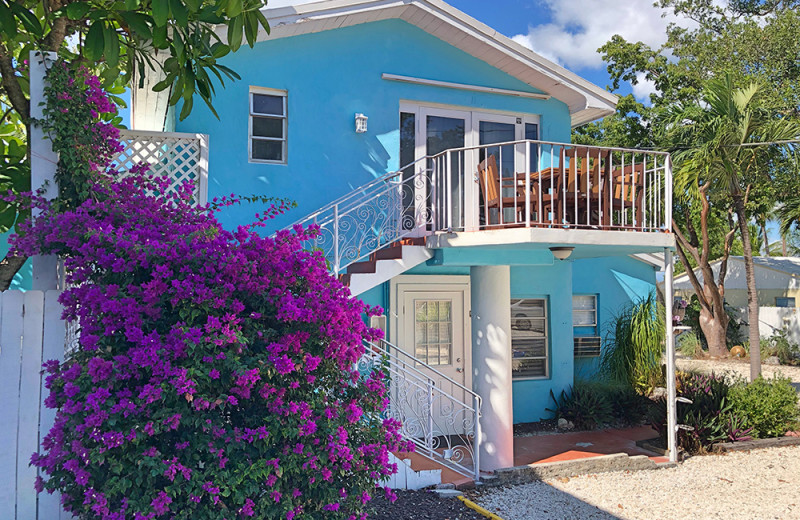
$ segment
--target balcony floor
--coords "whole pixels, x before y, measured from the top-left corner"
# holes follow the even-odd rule
[[[426,246],[435,249],[458,248],[478,248],[487,249],[529,251],[543,250],[555,246],[574,246],[575,250],[571,259],[626,255],[630,254],[663,252],[663,248],[675,248],[674,236],[667,232],[650,232],[615,230],[515,227],[476,231],[467,231],[447,233],[441,232],[427,237]]]

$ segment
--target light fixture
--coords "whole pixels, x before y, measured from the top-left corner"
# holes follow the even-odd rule
[[[559,260],[565,260],[570,257],[575,247],[563,246],[557,247],[551,247],[549,248],[554,257]]]
[[[356,133],[367,133],[367,123],[368,117],[361,113],[357,113],[355,116],[355,127]]]

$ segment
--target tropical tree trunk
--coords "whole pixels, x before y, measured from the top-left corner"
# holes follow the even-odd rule
[[[752,246],[750,240],[750,235],[747,223],[744,198],[742,194],[733,195],[734,207],[737,215],[742,241],[747,284],[748,306],[749,339],[750,345],[750,370],[751,380],[758,378],[761,372],[760,336],[759,331],[759,306],[754,266]]]
[[[699,320],[700,327],[707,342],[709,355],[714,358],[722,358],[727,357],[729,352],[727,346],[727,327],[729,319],[725,312],[712,314],[706,308],[701,306]]]
[[[764,243],[764,256],[770,257],[769,241],[768,236],[766,225],[766,216],[760,223],[763,241]]]

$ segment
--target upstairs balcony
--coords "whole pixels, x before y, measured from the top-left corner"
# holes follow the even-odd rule
[[[311,246],[322,249],[337,274],[351,264],[392,243],[405,238],[424,238],[429,248],[472,247],[478,246],[515,247],[548,244],[570,245],[621,246],[628,252],[650,252],[671,246],[672,172],[668,153],[629,149],[589,146],[534,140],[523,140],[449,150],[424,158],[366,184],[306,217],[298,224],[319,226],[321,234]]]

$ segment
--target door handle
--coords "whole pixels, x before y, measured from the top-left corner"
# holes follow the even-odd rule
[[[465,370],[463,368],[459,367],[455,369],[457,370],[456,371],[460,373],[461,373]]]

